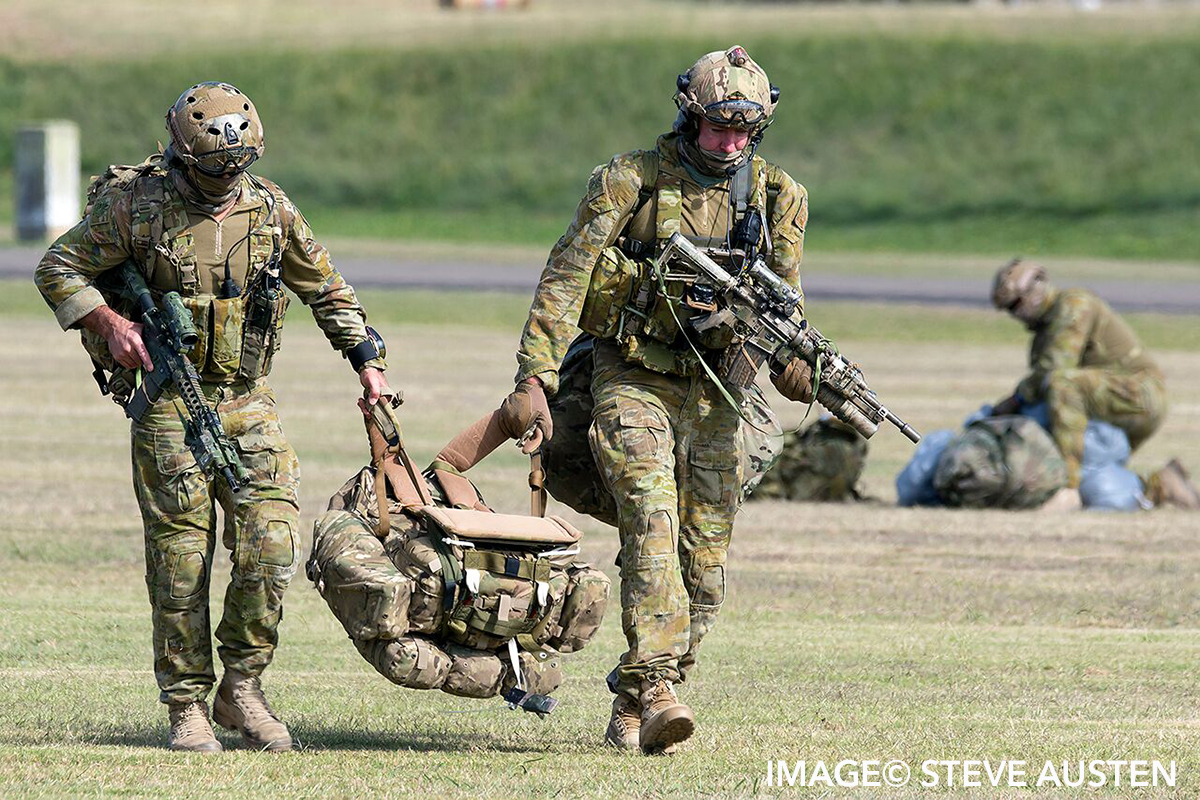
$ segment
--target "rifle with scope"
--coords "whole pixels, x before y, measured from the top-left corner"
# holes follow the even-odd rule
[[[132,263],[127,263],[119,269],[114,290],[134,305],[134,315],[142,325],[141,335],[154,368],[150,373],[139,370],[139,381],[124,406],[125,416],[139,423],[166,390],[176,389],[186,412],[185,442],[205,476],[222,476],[232,492],[238,492],[248,477],[237,451],[225,432],[219,416],[203,395],[199,376],[188,355],[199,339],[191,315],[177,292],[168,292],[162,297],[161,306],[157,304],[143,276]]]
[[[798,356],[813,366],[817,401],[842,422],[852,427],[866,439],[874,435],[883,421],[893,423],[912,443],[920,442],[920,434],[883,405],[866,381],[859,366],[845,358],[827,338],[801,316],[802,295],[772,271],[752,247],[729,253],[731,262],[740,260],[741,268],[726,269],[680,233],[673,234],[655,264],[661,283],[676,282],[684,284],[684,302],[696,297],[693,308],[716,306],[714,310],[690,317],[690,327],[700,333],[722,327],[732,328],[734,343],[725,349],[716,373],[724,381],[743,389],[751,384],[764,362],[780,370]],[[748,240],[758,240],[751,230]]]

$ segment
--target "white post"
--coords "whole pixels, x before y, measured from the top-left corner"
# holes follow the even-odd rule
[[[80,142],[78,125],[73,121],[55,120],[20,128],[17,133],[15,158],[16,230],[18,240],[43,240],[56,237],[77,223],[80,218]]]

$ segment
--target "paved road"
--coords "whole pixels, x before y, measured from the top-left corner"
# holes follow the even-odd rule
[[[341,256],[337,263],[348,280],[355,286],[440,288],[445,289],[483,289],[529,293],[537,282],[541,264],[488,263],[483,260]],[[804,273],[805,294],[812,298],[936,305],[987,306],[990,285],[987,278],[867,275],[850,275],[813,269]],[[1088,280],[1086,284],[1118,309],[1179,314],[1200,314],[1200,281]],[[24,277],[30,274],[42,251],[29,248],[0,248],[0,277]]]

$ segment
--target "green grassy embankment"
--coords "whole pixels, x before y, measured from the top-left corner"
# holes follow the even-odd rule
[[[1200,161],[1195,154],[1200,118],[1181,109],[1200,76],[1200,50],[1189,37],[1117,37],[1082,34],[1060,41],[940,33],[866,34],[790,29],[739,37],[783,89],[783,101],[761,151],[807,185],[811,195],[810,248],[996,253],[1051,253],[1192,260],[1200,248]],[[324,234],[549,244],[564,229],[591,167],[619,151],[650,145],[674,118],[670,95],[676,73],[728,37],[674,35],[599,42],[515,39],[466,48],[444,42],[408,49],[306,51],[242,49],[226,58],[210,52],[138,58],[89,57],[66,61],[0,60],[0,166],[9,169],[14,128],[23,120],[54,117],[76,118],[83,128],[85,169],[96,172],[109,162],[138,160],[163,137],[162,114],[182,86],[221,74],[254,96],[267,126],[269,147],[261,172],[279,180]]]

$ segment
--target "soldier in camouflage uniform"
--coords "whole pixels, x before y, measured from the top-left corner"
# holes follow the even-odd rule
[[[1085,432],[1089,418],[1103,420],[1120,428],[1127,434],[1131,450],[1135,450],[1160,427],[1166,415],[1167,401],[1163,374],[1126,322],[1095,294],[1082,288],[1059,289],[1048,282],[1044,268],[1018,258],[997,271],[992,290],[993,305],[1023,322],[1034,335],[1030,353],[1030,372],[1018,385],[1013,394],[994,405],[992,413],[997,416],[1015,413],[1023,405],[1046,401],[1051,432],[1067,467],[1067,486],[1047,504],[1052,508],[1078,507]],[[1173,459],[1167,466],[1144,479],[1147,497],[1154,503],[1200,507],[1200,499],[1181,465]]]
[[[545,395],[558,389],[558,369],[579,327],[595,336],[591,450],[615,505],[620,541],[622,623],[629,648],[608,680],[616,696],[605,740],[614,746],[668,754],[694,730],[693,712],[677,699],[672,686],[684,680],[725,599],[727,553],[742,488],[740,416],[705,375],[657,286],[648,262],[672,234],[680,231],[704,248],[727,245],[732,219],[749,207],[761,210],[770,267],[797,290],[807,207],[806,190],[780,169],[753,154],[779,95],[742,47],[706,54],[679,79],[676,100],[680,110],[673,131],[659,138],[654,150],[623,153],[595,169],[571,226],[553,249],[539,283],[517,355],[519,369],[509,407],[547,439],[552,433]],[[793,400],[809,398],[809,369],[798,359],[775,377],[777,387]]]
[[[136,369],[153,369],[137,324],[117,314],[102,291],[104,274],[131,260],[157,296],[177,290],[193,316],[201,339],[191,353],[206,400],[215,408],[249,475],[246,485],[235,495],[222,480],[207,479],[184,442],[183,403],[170,389],[132,429],[133,482],[145,529],[146,580],[152,606],[155,674],[171,720],[170,748],[214,753],[222,748],[213,735],[205,700],[215,681],[210,639],[208,592],[216,538],[215,502],[224,510],[223,542],[234,562],[217,636],[224,675],[213,708],[213,718],[257,749],[290,750],[291,736],[264,699],[258,678],[273,657],[285,590],[294,573],[298,549],[297,460],[280,427],[274,394],[265,381],[279,338],[286,304],[285,285],[307,305],[334,348],[351,358],[370,402],[389,392],[379,351],[367,333],[364,311],[299,212],[278,187],[245,171],[264,151],[261,123],[250,100],[228,83],[203,83],[186,90],[167,113],[170,149],[134,168],[113,169],[96,184],[84,219],[52,244],[37,268],[35,282],[63,329],[80,329],[94,359],[112,373],[108,383],[118,396],[132,386]],[[246,312],[253,306],[267,309],[255,318]]]

